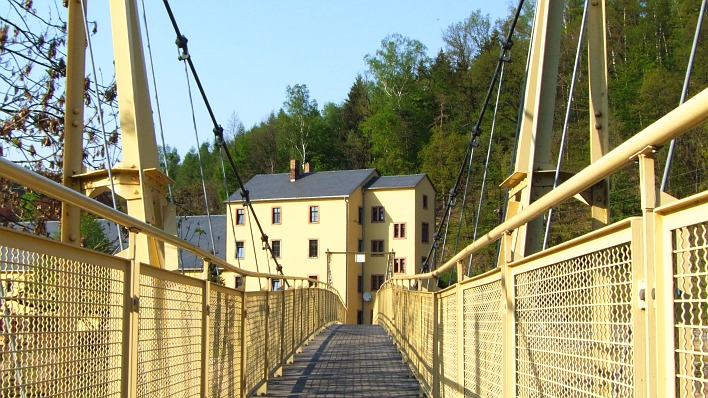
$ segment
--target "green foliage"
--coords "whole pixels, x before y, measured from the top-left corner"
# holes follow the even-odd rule
[[[112,254],[115,253],[117,246],[117,242],[111,242],[106,235],[102,226],[97,220],[97,217],[87,213],[81,213],[80,230],[82,237],[82,246],[100,252]]]

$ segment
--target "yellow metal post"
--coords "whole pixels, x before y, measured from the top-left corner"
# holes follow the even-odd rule
[[[132,216],[173,234],[177,234],[174,207],[167,202],[166,196],[169,180],[159,169],[159,165],[143,50],[139,25],[139,16],[135,0],[110,0],[110,6],[116,76],[116,83],[119,90],[118,102],[119,106],[123,161],[115,167],[124,178],[117,178],[116,192],[128,201],[128,213]],[[170,269],[177,269],[176,250],[173,246],[160,243],[155,251],[151,250],[147,235],[139,235],[136,260]],[[105,189],[107,185],[106,176],[101,173],[84,176],[85,182],[95,188]]]
[[[201,361],[201,396],[205,398],[209,396],[209,377],[210,363],[209,352],[210,322],[211,313],[210,302],[210,283],[206,278],[203,282],[202,309],[202,321],[201,330],[202,334]]]
[[[588,67],[590,126],[590,159],[593,163],[609,152],[608,105],[608,82],[606,40],[605,0],[591,0],[588,9],[587,35],[588,39]],[[609,223],[609,179],[606,178],[592,186],[589,203],[591,207],[592,223],[592,229],[599,229]]]
[[[561,30],[563,22],[563,6],[560,0],[538,0],[529,65],[529,70],[525,92],[523,115],[519,135],[515,164],[515,171],[501,186],[509,189],[509,197],[505,219],[509,219],[540,197],[544,192],[541,182],[543,176],[534,174],[551,169],[550,160],[550,150],[557,85]],[[543,243],[543,219],[538,217],[514,230],[515,238],[515,246],[511,248],[514,260],[541,251]]]
[[[246,386],[247,358],[246,349],[247,351],[246,338],[247,299],[247,295],[244,290],[246,285],[246,275],[241,275],[242,283],[240,293],[242,299],[241,302],[241,335],[240,366],[241,388],[241,398],[246,398],[248,393]]]
[[[465,366],[464,359],[465,348],[464,341],[464,309],[463,290],[461,284],[459,282],[455,284],[456,294],[456,321],[457,357],[457,386],[456,386],[459,397],[465,397],[465,392],[464,388],[465,380],[464,371]],[[458,278],[461,279],[464,274],[462,271],[462,263],[458,261]]]
[[[127,271],[124,287],[123,314],[123,337],[122,354],[123,362],[121,370],[121,384],[122,392],[121,396],[125,398],[132,398],[137,397],[138,363],[138,330],[139,312],[140,270],[141,266],[140,262],[136,261],[134,251],[129,251],[129,257],[130,265]],[[137,234],[134,232],[130,232],[129,238],[131,245],[128,247],[135,248],[132,244],[135,239]]]
[[[432,372],[433,374],[432,397],[440,397],[440,388],[441,352],[442,348],[439,343],[439,331],[438,324],[440,323],[439,314],[439,308],[438,297],[439,293],[435,292],[436,293],[431,293],[433,302],[433,312],[432,316],[433,322],[433,328],[432,332],[433,338],[432,344],[433,348],[433,355]]]
[[[83,173],[83,146],[85,74],[86,35],[83,10],[81,0],[70,0],[68,4],[66,86],[66,95],[64,125],[64,146],[62,184],[76,191],[81,192],[81,184],[74,176]],[[74,245],[79,246],[81,241],[80,226],[80,209],[74,205],[62,201],[62,214],[61,241]]]
[[[501,270],[501,286],[502,290],[501,299],[505,301],[502,304],[502,338],[503,344],[502,373],[503,371],[502,380],[504,380],[502,388],[502,396],[508,398],[516,397],[516,363],[515,310],[515,289],[513,276],[508,265],[504,264]]]
[[[655,176],[655,164],[654,160],[655,148],[649,146],[643,153],[639,154],[640,180],[640,193],[643,216],[643,223],[641,245],[642,266],[645,276],[645,292],[638,298],[644,302],[646,310],[643,327],[645,339],[641,353],[645,355],[644,368],[638,369],[638,374],[643,372],[643,376],[638,375],[637,387],[646,390],[636,392],[642,396],[651,397],[658,397],[657,393],[658,383],[657,374],[659,370],[657,360],[659,355],[655,347],[658,340],[656,322],[656,301],[653,299],[656,285],[655,270],[656,253],[654,249],[656,238],[654,210],[657,204],[657,186]],[[642,364],[635,358],[635,363]]]

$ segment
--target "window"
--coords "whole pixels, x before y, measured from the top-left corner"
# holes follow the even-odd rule
[[[243,286],[243,277],[239,276],[237,277],[235,277],[235,284],[236,288],[239,288]]]
[[[358,275],[357,278],[357,291],[358,293],[362,293],[363,289],[363,277],[362,275]]]
[[[394,239],[401,239],[406,238],[406,223],[394,223],[393,226],[393,235]]]
[[[405,273],[405,258],[396,258],[394,259],[393,268],[393,272],[396,273]]]
[[[364,214],[364,210],[363,207],[360,206],[358,209],[358,223],[361,224],[363,223]]]
[[[371,289],[374,290],[379,290],[379,289],[384,282],[384,275],[378,274],[379,275],[373,274],[371,276]]]
[[[276,291],[281,289],[282,283],[283,282],[279,279],[272,279],[271,281],[271,285],[272,291]]]
[[[242,241],[237,241],[236,244],[236,258],[239,259],[244,259],[245,255],[244,242]]]
[[[318,256],[318,240],[309,240],[309,258],[317,258]]]
[[[384,250],[384,240],[371,240],[371,250],[372,256],[383,256]]]
[[[428,197],[427,195],[423,195],[422,199],[423,209],[428,209]]]
[[[422,228],[421,237],[422,243],[429,243],[429,224],[425,222],[422,223]]]
[[[363,324],[363,312],[362,310],[358,310],[357,313],[357,324]]]
[[[364,252],[364,241],[361,239],[359,239],[358,242],[358,246],[357,251],[360,253]]]
[[[272,210],[272,224],[281,224],[281,208],[279,207],[273,207]]]
[[[241,208],[242,209],[237,209],[236,218],[236,224],[241,225],[243,225],[245,222],[245,209]]]
[[[271,245],[272,253],[273,251],[273,255],[276,259],[281,257],[281,241],[279,240],[272,240]]]
[[[309,217],[309,222],[312,223],[318,223],[319,221],[319,211],[318,206],[310,206]]]
[[[384,222],[385,220],[385,216],[384,207],[380,206],[373,206],[372,209],[372,217],[371,222]]]
[[[314,282],[317,280],[318,280],[318,275],[314,274],[309,274],[308,277],[310,279],[314,279],[315,281],[310,281],[307,283],[309,283],[309,287],[316,287],[316,284],[318,283]]]

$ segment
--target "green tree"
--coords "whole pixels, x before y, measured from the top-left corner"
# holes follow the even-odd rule
[[[382,40],[381,47],[374,56],[367,55],[365,59],[369,67],[369,73],[374,77],[371,98],[372,112],[361,125],[363,131],[371,140],[373,159],[373,165],[384,174],[397,174],[414,172],[418,165],[418,152],[429,137],[428,127],[431,117],[431,96],[417,80],[427,74],[429,60],[425,53],[426,47],[418,41],[395,34]]]
[[[307,160],[309,155],[308,151],[317,132],[320,116],[316,100],[310,98],[309,90],[306,85],[295,84],[297,85],[286,87],[286,100],[284,103],[284,110],[288,118],[285,133],[285,138],[290,145],[293,151],[293,155],[297,157],[303,165]]]

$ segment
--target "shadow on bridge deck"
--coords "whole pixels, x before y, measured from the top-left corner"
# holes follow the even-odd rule
[[[408,397],[417,397],[420,387],[416,379],[409,376],[410,372],[406,364],[402,363],[402,357],[380,326],[358,325],[338,325],[330,327],[319,334],[301,353],[295,356],[295,363],[284,367],[283,376],[269,380],[267,396],[274,397]]]

